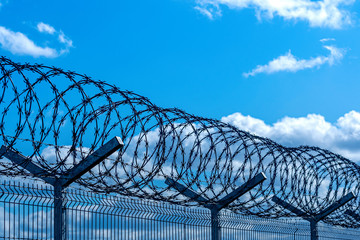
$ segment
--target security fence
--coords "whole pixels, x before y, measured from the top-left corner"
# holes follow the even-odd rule
[[[68,188],[64,194],[63,205],[65,212],[64,216],[66,239],[97,239],[101,240],[120,239],[145,240],[151,239],[158,240],[172,239],[176,240],[211,239],[211,215],[208,209],[197,207],[186,207],[178,205],[144,199],[138,199],[109,194],[103,194],[76,189]],[[54,209],[54,192],[52,187],[43,184],[39,185],[26,183],[4,182],[0,182],[0,239],[54,239],[53,219]],[[267,219],[237,214],[227,211],[221,211],[219,218],[221,230],[221,239],[226,240],[289,239],[310,239],[309,223],[298,219]],[[360,239],[360,231],[353,229],[347,229],[319,223],[318,229],[320,239]]]
[[[54,67],[15,63],[4,57],[0,57],[0,179],[20,178],[24,180],[17,184],[5,183],[0,184],[0,239],[103,239],[209,239],[213,240],[248,239],[359,239],[360,219],[360,166],[348,159],[324,149],[309,146],[287,147],[237,128],[231,124],[190,114],[175,108],[161,108],[145,97],[84,75]],[[40,180],[42,185],[30,185],[25,182]],[[76,184],[81,191],[70,188]],[[343,229],[335,226],[343,226],[349,229]]]

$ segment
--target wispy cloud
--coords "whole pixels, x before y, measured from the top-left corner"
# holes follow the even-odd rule
[[[275,16],[279,16],[287,20],[297,20],[306,21],[313,27],[319,27],[340,28],[351,23],[350,13],[344,9],[344,6],[351,5],[356,1],[354,0],[321,0],[317,1],[305,0],[283,0],[279,1],[269,0],[196,0],[198,10],[202,13],[210,18],[217,16],[221,16],[221,7],[225,6],[231,9],[237,9],[252,8],[256,10],[256,15],[259,19],[264,17],[272,19]]]
[[[202,14],[206,16],[210,19],[212,20],[213,18],[213,13],[208,9],[197,6],[195,6],[194,9],[195,9],[201,13]]]
[[[202,14],[206,16],[210,19],[212,20],[217,16],[221,16],[221,11],[218,5],[205,5],[201,4],[199,5],[194,7],[195,11],[196,10]]]
[[[323,43],[325,42],[334,41],[336,40],[333,38],[324,38],[319,41]]]
[[[308,69],[318,67],[325,64],[332,65],[336,62],[341,60],[343,58],[345,51],[341,49],[334,46],[325,46],[323,47],[330,51],[330,54],[326,56],[319,56],[314,58],[306,59],[301,59],[297,58],[292,54],[290,50],[287,54],[280,56],[272,60],[266,65],[259,65],[251,71],[247,73],[243,73],[244,77],[254,76],[260,73],[265,73],[270,74],[283,71],[292,72],[296,72],[300,70]]]
[[[324,117],[318,114],[309,114],[305,117],[294,118],[292,117],[285,117],[279,120],[275,123],[271,125],[267,124],[262,120],[249,116],[245,116],[240,113],[235,113],[222,118],[222,121],[227,122],[239,128],[253,133],[259,136],[266,137],[286,146],[292,146],[307,145],[316,146],[328,149],[334,152],[342,155],[354,161],[360,162],[360,151],[358,146],[360,146],[360,113],[355,111],[351,111],[338,118],[334,124],[326,121]]]
[[[67,48],[69,48],[73,46],[73,44],[72,40],[65,35],[62,31],[60,31],[58,37],[59,42],[63,43]]]
[[[54,27],[53,27],[48,24],[42,23],[44,22],[39,22],[37,25],[37,30],[40,32],[42,32],[50,34],[54,34],[56,32]]]
[[[0,43],[2,48],[9,51],[14,54],[25,55],[29,55],[35,57],[42,57],[53,58],[58,56],[58,52],[55,49],[47,47],[42,47],[38,46],[31,40],[27,36],[20,32],[14,32],[0,25]]]
[[[57,41],[62,44],[63,44],[64,47],[63,48],[59,50],[60,55],[69,52],[70,47],[73,47],[73,43],[71,39],[65,35],[63,31],[61,30],[57,30],[52,26],[48,24],[41,22],[40,21],[37,25],[37,30],[42,33],[46,33],[57,36]]]

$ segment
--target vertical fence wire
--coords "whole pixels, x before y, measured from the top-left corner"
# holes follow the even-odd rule
[[[0,184],[0,239],[53,239],[53,189],[47,186],[42,186],[31,184],[25,184],[5,182]]]
[[[64,194],[64,207],[66,211],[65,218],[67,234],[66,238],[70,240],[113,240],[117,239],[142,240],[163,240],[167,239],[174,240],[206,240],[211,239],[211,215],[209,210],[197,207],[192,208],[148,200],[102,194],[69,188]],[[31,239],[54,239],[53,227],[54,201],[53,187],[48,186],[22,183],[0,182],[0,239],[20,239],[24,240]],[[295,220],[266,219],[250,216],[239,215],[225,210],[220,213],[221,240],[250,240],[267,239],[304,240],[310,238],[309,224],[303,221]],[[346,229],[319,223],[320,240],[329,239],[348,240],[360,238],[360,230]]]

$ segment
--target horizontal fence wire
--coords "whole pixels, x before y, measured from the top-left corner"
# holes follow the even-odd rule
[[[66,238],[80,240],[84,239],[99,240],[126,239],[133,240],[163,240],[167,239],[176,240],[206,240],[211,239],[211,215],[208,209],[197,207],[187,207],[144,199],[138,199],[116,195],[95,193],[82,190],[69,188],[64,194],[64,207],[66,211],[64,219],[66,227]],[[54,196],[52,186],[7,182],[0,182],[0,239],[54,239],[53,224],[53,217]],[[225,210],[221,212],[219,218],[221,229],[221,240],[251,240],[264,239],[269,240],[282,239],[289,240],[294,239],[301,240],[310,239],[310,228],[307,222],[296,219],[268,219],[251,216],[245,216]],[[319,239],[341,239],[345,240],[360,239],[360,231],[355,229],[347,229],[319,223]]]

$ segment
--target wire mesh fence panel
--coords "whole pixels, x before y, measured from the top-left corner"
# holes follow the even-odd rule
[[[53,238],[53,196],[51,188],[42,186],[8,183],[0,183],[0,239],[49,239]]]
[[[74,190],[67,191],[66,207],[67,235],[68,239],[170,239],[210,239],[210,215],[207,210],[198,208],[194,209],[158,202],[107,195]]]
[[[358,230],[345,228],[341,228],[336,226],[332,226],[325,224],[319,224],[319,227],[318,227],[320,235],[319,238],[321,240],[330,239],[328,240],[335,239],[333,240],[348,239],[360,239],[360,231]]]
[[[297,221],[281,220],[267,219],[259,218],[251,216],[247,216],[236,214],[230,212],[226,212],[221,215],[222,231],[222,239],[227,240],[234,239],[232,240],[259,239],[266,239],[270,240],[281,239],[291,240],[290,239],[304,240],[310,238],[309,229],[309,224],[303,221],[295,220]]]
[[[67,239],[113,240],[117,239],[144,240],[163,240],[167,239],[174,240],[211,240],[211,215],[208,209],[196,207],[186,207],[162,202],[124,197],[116,195],[95,193],[82,190],[69,189],[65,192],[64,207],[66,209],[64,219]],[[54,239],[53,222],[54,195],[52,187],[32,184],[1,182],[0,187],[0,239]],[[273,240],[277,239],[292,240],[301,240],[310,239],[309,223],[299,220],[267,219],[251,216],[240,215],[226,210],[221,212],[219,216],[221,231],[221,240],[255,240],[259,239]],[[353,229],[346,229],[325,224],[319,224],[319,231],[320,239],[336,239],[351,240],[360,238],[360,231]]]

